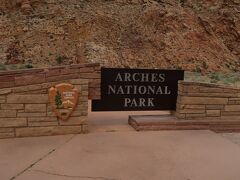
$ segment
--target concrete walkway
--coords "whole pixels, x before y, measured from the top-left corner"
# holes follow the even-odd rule
[[[0,180],[6,180],[10,179],[23,180],[69,180],[71,179],[88,180],[92,179],[97,180],[240,180],[240,146],[215,133],[208,131],[175,131],[143,132],[125,131],[123,132],[99,132],[82,135],[75,135],[48,137],[28,138],[5,140],[0,140]]]

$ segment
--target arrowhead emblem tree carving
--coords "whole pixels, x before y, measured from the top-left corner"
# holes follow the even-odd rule
[[[49,97],[51,105],[55,112],[56,116],[62,120],[67,120],[76,107],[78,102],[78,97],[79,91],[71,84],[65,83],[61,83],[49,89]]]

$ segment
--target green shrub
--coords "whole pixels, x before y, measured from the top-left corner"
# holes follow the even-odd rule
[[[182,67],[180,65],[176,65],[173,67],[177,70],[182,70]]]
[[[8,67],[12,70],[14,70],[18,69],[18,66],[16,64],[12,64]]]
[[[183,7],[186,1],[187,0],[180,0],[180,3],[182,7]]]
[[[208,69],[208,66],[206,62],[204,60],[202,63],[204,69]]]
[[[2,71],[6,70],[6,66],[4,64],[0,63],[0,71]]]
[[[67,58],[64,56],[59,56],[55,58],[57,59],[56,60],[58,64],[64,63],[62,62]]]
[[[26,63],[25,68],[33,68],[33,65],[31,64],[27,64]]]
[[[200,67],[196,66],[195,68],[195,72],[201,73],[202,71]]]

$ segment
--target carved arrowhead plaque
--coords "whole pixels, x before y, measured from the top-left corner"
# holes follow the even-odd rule
[[[71,84],[65,83],[61,83],[49,89],[49,96],[50,102],[55,112],[57,117],[58,117],[62,120],[67,120],[70,116],[73,111],[76,107],[78,102],[78,90]]]

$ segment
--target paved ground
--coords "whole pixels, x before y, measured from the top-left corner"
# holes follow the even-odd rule
[[[90,113],[91,127],[91,133],[84,135],[74,135],[47,137],[28,138],[10,139],[0,140],[0,180],[7,180],[11,179],[22,180],[72,180],[76,179],[83,180],[160,180],[240,180],[240,157],[239,134],[216,134],[210,131],[169,131],[147,132],[135,132],[132,128],[127,125],[127,113]]]
[[[67,180],[72,179],[87,180],[91,179],[108,180],[160,180],[158,179],[170,180],[239,180],[240,174],[239,170],[240,164],[240,146],[210,131],[163,131],[161,132],[101,132],[84,135],[65,136],[30,138],[7,140],[0,140],[1,151],[0,176],[1,180],[9,179],[24,180],[41,180],[45,179],[54,180]]]

